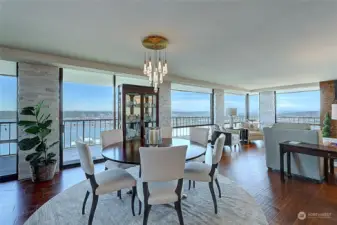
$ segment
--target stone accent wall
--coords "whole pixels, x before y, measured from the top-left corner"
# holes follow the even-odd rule
[[[18,90],[18,112],[20,112],[23,107],[33,106],[42,100],[43,100],[46,107],[41,110],[46,113],[50,113],[53,121],[52,128],[51,126],[52,131],[48,137],[48,142],[50,143],[59,140],[59,71],[58,67],[37,64],[25,63],[19,63]],[[26,179],[31,177],[29,163],[25,162],[25,157],[32,152],[22,151],[18,150],[18,179]],[[23,131],[19,126],[18,131],[18,139],[19,141],[28,136]],[[49,151],[53,152],[58,156],[55,158],[59,161],[59,144],[57,144]],[[26,120],[31,118],[28,116],[23,116],[19,114],[19,120]],[[57,167],[57,172],[59,168]]]
[[[159,126],[162,127],[171,127],[171,82],[167,81],[165,81],[160,85],[159,94]]]
[[[222,125],[223,124],[225,119],[224,110],[224,90],[220,89],[214,89],[214,123]]]
[[[323,121],[326,113],[329,112],[329,113],[331,117],[331,106],[335,101],[335,88],[334,81],[323,81],[325,82],[320,82],[320,121],[321,125],[323,125]],[[331,120],[331,137],[336,138],[337,138],[337,120]]]
[[[265,92],[260,92],[259,97],[259,117],[260,123],[262,127],[271,125],[275,123],[275,117],[276,113],[275,108],[275,92],[273,91],[267,91]]]

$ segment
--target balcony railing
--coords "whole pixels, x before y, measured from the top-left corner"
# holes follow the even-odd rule
[[[279,123],[296,123],[303,124],[318,125],[319,127],[320,123],[320,118],[318,117],[294,117],[278,116],[276,121]]]
[[[17,123],[12,121],[3,121],[5,122],[0,122],[0,156],[13,155],[15,155],[17,152]]]
[[[100,145],[100,133],[106,130],[110,130],[114,128],[114,123],[113,119],[84,119],[82,120],[64,120],[63,123],[64,127],[63,140],[63,148],[65,149],[75,147],[75,141],[80,138],[90,145]],[[0,123],[0,156],[9,155],[15,155],[17,152],[17,123],[12,121],[4,121]],[[173,128],[173,137],[188,136],[190,127],[204,127],[211,128],[211,117],[172,117],[171,124]],[[277,117],[277,122],[292,123],[305,123],[309,124],[316,129],[320,126],[320,117],[281,117]],[[235,117],[233,121],[235,125],[246,120],[244,117]],[[225,126],[229,124],[229,117],[224,120]]]
[[[76,143],[74,142],[80,138],[86,143],[90,145],[96,145],[100,144],[100,134],[102,131],[114,129],[114,119],[87,119],[85,120],[64,120],[63,123],[64,127],[63,138],[63,149],[75,147]]]

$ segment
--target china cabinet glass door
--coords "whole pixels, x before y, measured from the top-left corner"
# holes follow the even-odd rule
[[[126,120],[125,122],[126,126],[126,138],[127,140],[131,140],[140,139],[141,135],[141,95],[137,93],[128,93],[124,96],[126,96],[125,102],[126,102],[125,108]]]
[[[158,126],[156,122],[157,121],[156,114],[156,110],[157,105],[156,104],[157,102],[156,95],[149,94],[145,94],[144,96],[143,94],[143,98],[144,108],[143,106],[144,123],[145,127],[156,127]]]

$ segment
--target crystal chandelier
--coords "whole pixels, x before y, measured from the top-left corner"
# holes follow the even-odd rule
[[[150,83],[154,88],[154,91],[157,92],[159,87],[159,84],[163,83],[164,76],[168,73],[167,64],[166,53],[166,49],[168,42],[167,38],[157,35],[151,35],[146,37],[145,37],[142,43],[145,48],[151,50],[144,53],[144,67],[143,71],[144,75],[147,75]]]

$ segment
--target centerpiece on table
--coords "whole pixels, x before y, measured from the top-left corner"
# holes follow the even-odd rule
[[[148,127],[147,129],[146,127],[145,139],[145,143],[148,145],[160,145],[162,142],[161,133],[161,129],[158,127]]]

